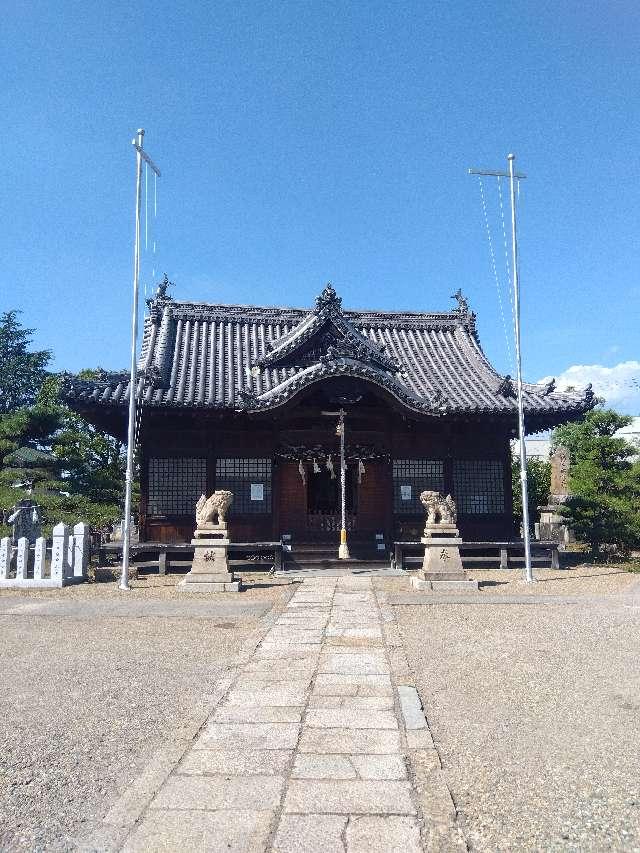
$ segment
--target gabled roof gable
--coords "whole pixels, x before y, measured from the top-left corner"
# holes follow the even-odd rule
[[[293,366],[306,366],[313,363],[327,363],[338,358],[346,358],[396,374],[401,368],[399,362],[388,356],[382,347],[367,339],[345,315],[342,308],[342,300],[329,282],[317,299],[315,308],[287,334],[266,344],[266,353],[254,363],[257,367]]]

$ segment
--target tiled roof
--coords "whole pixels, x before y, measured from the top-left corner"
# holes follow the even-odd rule
[[[457,310],[443,313],[345,311],[332,288],[326,288],[312,311],[290,308],[215,305],[175,301],[163,295],[150,302],[150,316],[146,318],[140,362],[138,391],[147,406],[208,408],[257,411],[272,409],[290,401],[299,391],[329,376],[348,376],[366,380],[407,409],[427,415],[513,415],[516,411],[515,382],[497,373],[483,354],[476,334],[475,317],[463,301]],[[558,393],[550,386],[524,384],[525,413],[533,426],[538,429],[575,418],[595,404],[592,392]],[[67,375],[63,395],[73,407],[124,406],[128,398],[128,377],[123,374],[105,374],[100,379],[86,382]]]

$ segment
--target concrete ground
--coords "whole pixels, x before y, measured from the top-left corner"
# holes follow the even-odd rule
[[[520,572],[473,572],[481,582],[480,593],[457,595],[416,593],[405,578],[308,579],[302,585],[276,585],[259,573],[247,592],[202,598],[175,592],[176,576],[140,578],[129,595],[117,592],[114,584],[93,584],[53,591],[0,592],[0,850],[161,850],[402,851],[640,850],[640,762],[637,735],[640,712],[640,577],[617,570],[584,566],[570,571],[538,572],[536,585],[523,584]]]
[[[0,819],[0,847],[1,851],[77,850],[78,839],[99,825],[104,814],[146,766],[160,747],[193,735],[217,700],[217,684],[247,643],[252,649],[273,606],[282,606],[293,590],[292,586],[254,586],[244,593],[226,595],[223,601],[201,601],[175,592],[176,577],[134,582],[132,593],[119,593],[114,583],[86,585],[59,590],[24,592],[3,591],[0,597]]]
[[[459,824],[470,849],[481,851],[640,851],[640,659],[640,577],[611,569],[586,567],[570,572],[539,572],[539,583],[525,586],[514,572],[508,579],[494,572],[488,579],[501,586],[487,586],[475,599],[500,594],[503,603],[445,603],[394,607],[401,635],[458,813]],[[389,600],[401,600],[404,591],[396,587]],[[525,603],[512,603],[507,586],[516,596]],[[558,592],[565,600],[556,604]]]

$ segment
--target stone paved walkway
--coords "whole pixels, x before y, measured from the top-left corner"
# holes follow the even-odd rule
[[[153,799],[123,848],[127,851],[277,851],[281,853],[362,853],[466,849],[455,825],[455,812],[407,665],[392,611],[382,594],[376,595],[370,578],[345,577],[304,580],[198,736]]]

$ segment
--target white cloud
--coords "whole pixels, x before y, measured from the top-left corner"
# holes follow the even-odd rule
[[[569,367],[556,377],[556,387],[559,392],[571,386],[577,389],[584,389],[590,382],[597,396],[605,398],[606,405],[623,413],[637,415],[640,411],[640,361],[634,360],[629,360],[610,367],[596,364],[592,365],[574,365]],[[552,377],[545,377],[539,382],[548,382]]]

